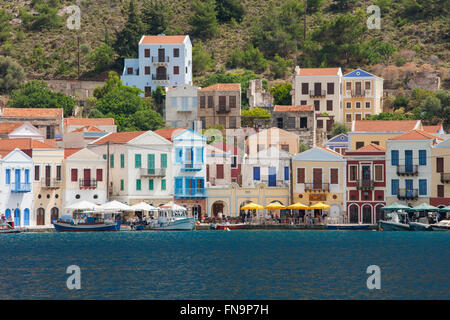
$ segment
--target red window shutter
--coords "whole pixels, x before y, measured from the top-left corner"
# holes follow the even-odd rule
[[[437,169],[437,173],[443,173],[444,171],[444,158],[436,158],[437,164]]]
[[[103,170],[101,169],[97,169],[96,172],[96,177],[97,181],[101,182],[102,180],[103,182]]]
[[[331,169],[331,184],[338,184],[338,169]]]
[[[297,183],[305,183],[305,168],[297,168]]]
[[[217,179],[223,179],[224,177],[224,168],[223,164],[217,164],[216,171],[217,171],[216,175],[217,173]]]
[[[206,167],[207,181],[209,182],[210,179],[209,166],[207,163]]]
[[[71,180],[72,182],[76,182],[78,179],[78,170],[76,169],[71,169]]]

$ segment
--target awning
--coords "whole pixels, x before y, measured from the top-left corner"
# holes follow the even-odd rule
[[[308,206],[303,204],[299,202],[296,203],[291,205],[287,207],[288,209],[297,210],[307,210],[308,208]]]
[[[318,209],[328,209],[331,207],[328,205],[322,203],[322,202],[318,202],[320,203],[317,203],[307,208],[311,210]]]
[[[410,211],[416,212],[425,211],[431,211],[435,212],[439,211],[439,208],[433,206],[425,203],[423,203],[407,210]]]
[[[411,208],[407,206],[396,202],[388,206],[381,208],[381,210],[391,211],[400,210],[410,210]]]
[[[260,205],[256,204],[252,202],[251,202],[246,205],[243,206],[239,209],[244,210],[252,210],[263,209],[264,207]]]
[[[286,209],[286,206],[285,206],[278,202],[274,202],[270,204],[265,207],[264,208],[264,209],[271,210],[275,210]]]

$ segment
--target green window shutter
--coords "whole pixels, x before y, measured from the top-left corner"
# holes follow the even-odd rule
[[[125,166],[125,159],[124,154],[121,154],[120,156],[121,168],[124,168]]]
[[[161,168],[167,168],[167,154],[161,154]]]
[[[141,154],[135,154],[135,168],[141,168]]]
[[[107,155],[105,154],[103,154],[103,159],[106,160],[107,159]]]
[[[151,179],[149,181],[149,190],[154,190],[154,181],[155,180]]]
[[[148,154],[148,174],[152,174],[155,173],[155,155],[153,154]]]
[[[166,179],[162,179],[161,182],[161,190],[164,190],[162,191],[166,190]]]
[[[120,190],[123,191],[124,189],[124,181],[122,178],[120,181]]]
[[[139,191],[141,190],[141,181],[142,180],[138,179],[136,181],[136,190]]]
[[[110,157],[110,168],[114,168],[114,154],[111,154]]]

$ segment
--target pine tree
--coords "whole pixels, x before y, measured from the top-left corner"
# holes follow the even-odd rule
[[[119,58],[127,58],[136,57],[138,53],[138,44],[142,36],[145,32],[144,24],[142,22],[139,15],[138,15],[135,7],[134,0],[131,0],[130,3],[128,13],[128,18],[127,22],[124,27],[121,31],[117,33],[117,37],[114,44],[114,48],[116,52],[119,56]]]
[[[216,4],[214,0],[207,0],[203,1],[199,0],[195,0],[192,5],[192,9],[194,14],[191,18],[190,23],[192,27],[192,35],[203,39],[207,39],[217,35],[218,31],[218,24],[217,17]]]
[[[143,4],[142,15],[142,20],[145,26],[146,34],[151,35],[156,35],[165,33],[168,28],[171,17],[173,13],[169,6],[160,0],[148,0]]]

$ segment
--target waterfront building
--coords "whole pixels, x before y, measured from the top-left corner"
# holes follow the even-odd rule
[[[99,205],[107,202],[107,160],[100,155],[86,148],[64,149],[63,180],[62,186],[63,190],[62,203],[63,211],[67,213],[72,213],[64,208],[81,201],[87,201]]]
[[[174,185],[170,188],[174,188],[174,202],[185,207],[189,216],[200,217],[206,213],[206,200],[207,196],[206,181],[206,137],[191,129],[186,129],[173,137],[173,156],[172,161],[173,169],[173,180]]]
[[[168,88],[166,94],[164,115],[166,126],[177,128],[189,128],[196,129],[198,102],[198,90],[201,88],[185,84],[180,86],[172,88]]]
[[[334,221],[342,221],[345,216],[346,200],[346,185],[345,181],[346,173],[345,158],[340,154],[334,151],[321,147],[315,147],[293,156],[293,203],[299,202],[310,206],[318,202],[322,202],[331,206],[329,210],[329,217]]]
[[[348,137],[349,149],[351,151],[355,151],[366,145],[372,144],[376,144],[386,148],[386,141],[389,139],[412,130],[422,130],[422,124],[420,120],[394,120],[390,121],[372,120],[353,120],[351,131],[347,133]]]
[[[361,120],[369,116],[383,112],[383,79],[375,75],[369,73],[361,69],[357,69],[344,75],[342,80],[343,92],[343,119],[347,126],[351,126],[353,120]]]
[[[242,163],[244,154],[237,141],[237,137],[234,137],[236,141],[232,144],[227,142],[220,142],[213,144],[214,147],[220,149],[222,152],[222,154],[226,154],[230,157],[228,161],[230,166],[230,177],[225,178],[229,183],[234,182],[242,186]],[[208,176],[208,171],[207,174]]]
[[[143,96],[149,97],[158,86],[169,88],[184,85],[192,85],[192,45],[189,36],[185,35],[176,35],[172,36],[160,35],[155,36],[142,36],[138,45],[138,58],[132,59],[124,59],[124,66],[121,78],[123,84],[132,87],[136,87],[143,91]]]
[[[316,138],[316,124],[315,113],[312,105],[285,106],[275,105],[272,114],[272,126],[290,132],[295,133],[303,144],[310,148],[316,145],[316,143],[320,144],[321,142],[320,136]]]
[[[433,164],[432,157],[432,147],[443,139],[421,130],[413,130],[406,133],[388,139],[386,143],[386,174],[387,180],[386,201],[387,205],[397,202],[402,202],[408,205],[415,206],[423,202],[429,203],[431,197],[432,169]]]
[[[241,127],[241,83],[219,83],[203,88],[198,91],[198,120],[201,122],[202,128],[209,128],[218,125],[222,126],[225,129],[233,129]]]
[[[18,148],[8,150],[0,150],[0,179],[1,183],[0,202],[0,215],[5,215],[7,220],[12,219],[16,227],[28,227],[36,225],[36,217],[33,211],[33,185],[31,176],[33,168],[33,161],[30,156]]]
[[[7,122],[3,123],[0,123],[0,139],[24,139],[28,138],[40,141],[40,142],[44,142],[46,136],[42,132],[35,127],[29,122]]]
[[[431,189],[431,193],[430,204],[437,207],[450,206],[450,138],[449,138],[437,144],[432,148],[431,155],[431,173],[432,171],[431,182],[432,186]]]
[[[385,154],[386,150],[381,146],[374,144],[370,144],[355,151],[350,151],[345,154],[346,162],[346,194],[347,204],[346,202],[347,222],[352,223],[376,224],[381,220],[385,220],[385,213],[381,208],[385,206],[386,171],[385,164]]]
[[[96,141],[87,147],[93,151],[107,159],[109,154],[108,171],[109,169],[109,192],[108,196],[110,200],[117,200],[129,205],[133,205],[143,201],[156,206],[161,205],[173,200],[172,169],[173,169],[172,152],[172,143],[155,132],[149,131],[138,131],[136,132],[128,132],[112,133],[107,136]]]
[[[221,149],[211,145],[207,145],[206,150],[206,185],[208,188],[212,186],[220,186],[229,185],[231,182],[231,169],[232,161],[230,153]]]
[[[340,134],[333,137],[323,144],[325,145],[323,146],[338,153],[342,155],[346,155],[345,154],[349,149],[348,138],[347,134]]]
[[[290,132],[274,127],[262,130],[249,136],[246,140],[245,150],[247,154],[254,154],[274,146],[284,151],[294,154],[298,153],[299,149],[299,139],[297,134]]]

